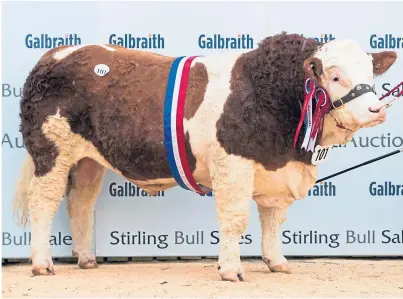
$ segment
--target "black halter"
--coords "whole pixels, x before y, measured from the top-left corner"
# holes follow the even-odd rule
[[[330,109],[338,109],[342,107],[345,104],[362,95],[368,92],[372,92],[375,93],[374,88],[367,84],[359,84],[353,88],[348,94],[332,102],[332,108]]]

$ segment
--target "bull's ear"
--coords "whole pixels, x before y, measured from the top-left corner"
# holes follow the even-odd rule
[[[374,75],[378,76],[384,73],[393,65],[397,58],[397,53],[394,51],[381,51],[383,52],[375,53],[367,53],[373,56],[373,71]]]
[[[306,76],[311,78],[314,82],[316,85],[320,85],[320,77],[323,73],[323,69],[322,65],[321,60],[315,57],[307,58],[304,62],[304,68]]]

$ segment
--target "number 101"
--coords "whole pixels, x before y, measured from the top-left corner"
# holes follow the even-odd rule
[[[320,149],[319,148],[318,153],[315,160],[316,161],[320,160],[325,159],[325,158],[328,153],[329,148],[323,148],[325,149]]]

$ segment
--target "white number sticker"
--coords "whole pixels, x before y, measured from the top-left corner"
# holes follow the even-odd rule
[[[318,165],[323,162],[327,160],[328,160],[331,151],[333,147],[333,145],[331,145],[323,147],[319,145],[317,145],[314,152],[312,156],[311,163],[314,165]]]
[[[110,69],[107,65],[103,64],[99,64],[95,66],[94,69],[95,74],[99,76],[105,76],[108,72],[109,74]]]

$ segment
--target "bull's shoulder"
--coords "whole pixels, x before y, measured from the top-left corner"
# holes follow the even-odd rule
[[[298,124],[300,113],[300,107],[298,103],[298,89],[293,87],[287,90],[286,86],[290,86],[288,79],[293,77],[295,70],[292,68],[281,70],[282,62],[274,64],[269,63],[252,51],[246,54],[239,56],[232,66],[231,75],[229,79],[230,90],[221,115],[216,124],[217,132],[216,136],[218,141],[228,154],[238,155],[262,164],[267,170],[274,171],[283,167],[292,161],[302,162],[309,165],[311,154],[293,148],[293,141],[295,129]]]

